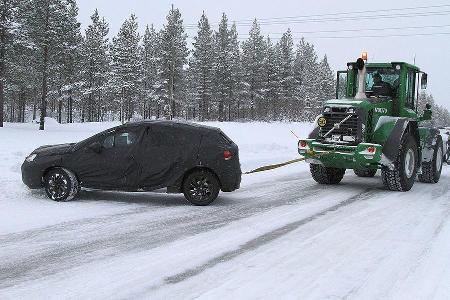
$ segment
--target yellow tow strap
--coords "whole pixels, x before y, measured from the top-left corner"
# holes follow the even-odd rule
[[[250,174],[259,172],[266,171],[278,168],[291,164],[303,161],[307,158],[302,157],[302,158],[292,160],[282,163],[264,166],[258,168],[248,172],[243,173],[245,174]]]
[[[248,172],[242,173],[245,174],[249,174],[261,172],[276,169],[288,165],[306,160],[305,156],[300,158],[296,159],[281,163],[277,164],[263,166],[256,169],[252,170]],[[325,154],[328,154],[332,152],[326,152],[316,155],[313,156],[316,158],[317,158]]]

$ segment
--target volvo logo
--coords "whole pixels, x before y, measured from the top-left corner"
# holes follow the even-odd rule
[[[388,113],[388,110],[385,108],[375,108],[374,111],[375,109],[375,113],[386,114]]]

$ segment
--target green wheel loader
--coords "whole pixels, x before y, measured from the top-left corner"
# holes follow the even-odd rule
[[[425,121],[430,120],[432,115],[431,106],[427,104],[424,111],[418,112],[418,98],[419,88],[426,89],[428,75],[415,66],[404,62],[378,63],[370,63],[360,58],[355,62],[347,63],[347,71],[339,71],[337,76],[336,99],[324,102],[322,114],[317,117],[315,127],[308,137],[298,142],[298,152],[305,157],[310,166],[310,170],[314,180],[321,184],[338,184],[342,179],[347,169],[353,169],[356,175],[362,177],[373,177],[379,168],[381,171],[382,181],[387,189],[395,191],[410,191],[417,177],[423,183],[437,183],[440,178],[443,160],[443,142],[439,130],[421,125]]]

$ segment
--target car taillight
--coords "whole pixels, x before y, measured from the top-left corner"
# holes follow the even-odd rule
[[[226,160],[230,160],[231,159],[233,155],[231,151],[227,150],[224,150],[223,155],[224,155],[224,159]]]
[[[369,153],[375,153],[376,152],[376,148],[374,147],[368,147],[367,150]]]

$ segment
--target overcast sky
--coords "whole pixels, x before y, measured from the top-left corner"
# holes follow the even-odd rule
[[[158,29],[162,26],[172,3],[181,11],[185,25],[196,24],[204,10],[211,23],[217,23],[224,11],[230,20],[239,22],[238,30],[242,39],[247,36],[249,28],[242,20],[321,15],[307,18],[313,22],[307,22],[301,18],[270,20],[270,24],[261,25],[262,33],[276,39],[290,27],[296,43],[302,35],[315,46],[319,56],[327,55],[332,68],[336,70],[345,69],[346,62],[355,60],[363,50],[369,51],[369,61],[403,61],[412,63],[415,56],[417,65],[429,74],[429,82],[428,91],[432,93],[438,103],[450,109],[450,98],[448,94],[450,87],[450,44],[450,34],[439,35],[435,33],[450,33],[450,2],[443,0],[437,1],[393,0],[351,1],[319,0],[312,1],[290,0],[285,1],[237,0],[216,1],[184,0],[156,0],[152,1],[138,0],[117,1],[105,0],[78,0],[79,10],[79,19],[84,29],[89,23],[91,14],[97,8],[110,24],[110,36],[116,35],[123,21],[133,12],[138,18],[142,33],[146,24],[154,24]],[[374,10],[378,11],[356,14],[322,16],[326,14]],[[186,29],[187,34],[193,37],[196,33],[196,29]],[[440,6],[418,9],[405,9],[425,6]],[[416,36],[392,36],[393,35],[410,35],[421,34]],[[281,24],[274,24],[274,21],[282,21]],[[331,38],[329,37],[349,37],[353,38]],[[363,31],[353,31],[362,29],[372,29]],[[388,35],[392,37],[372,37]],[[381,18],[382,14],[388,18]]]

